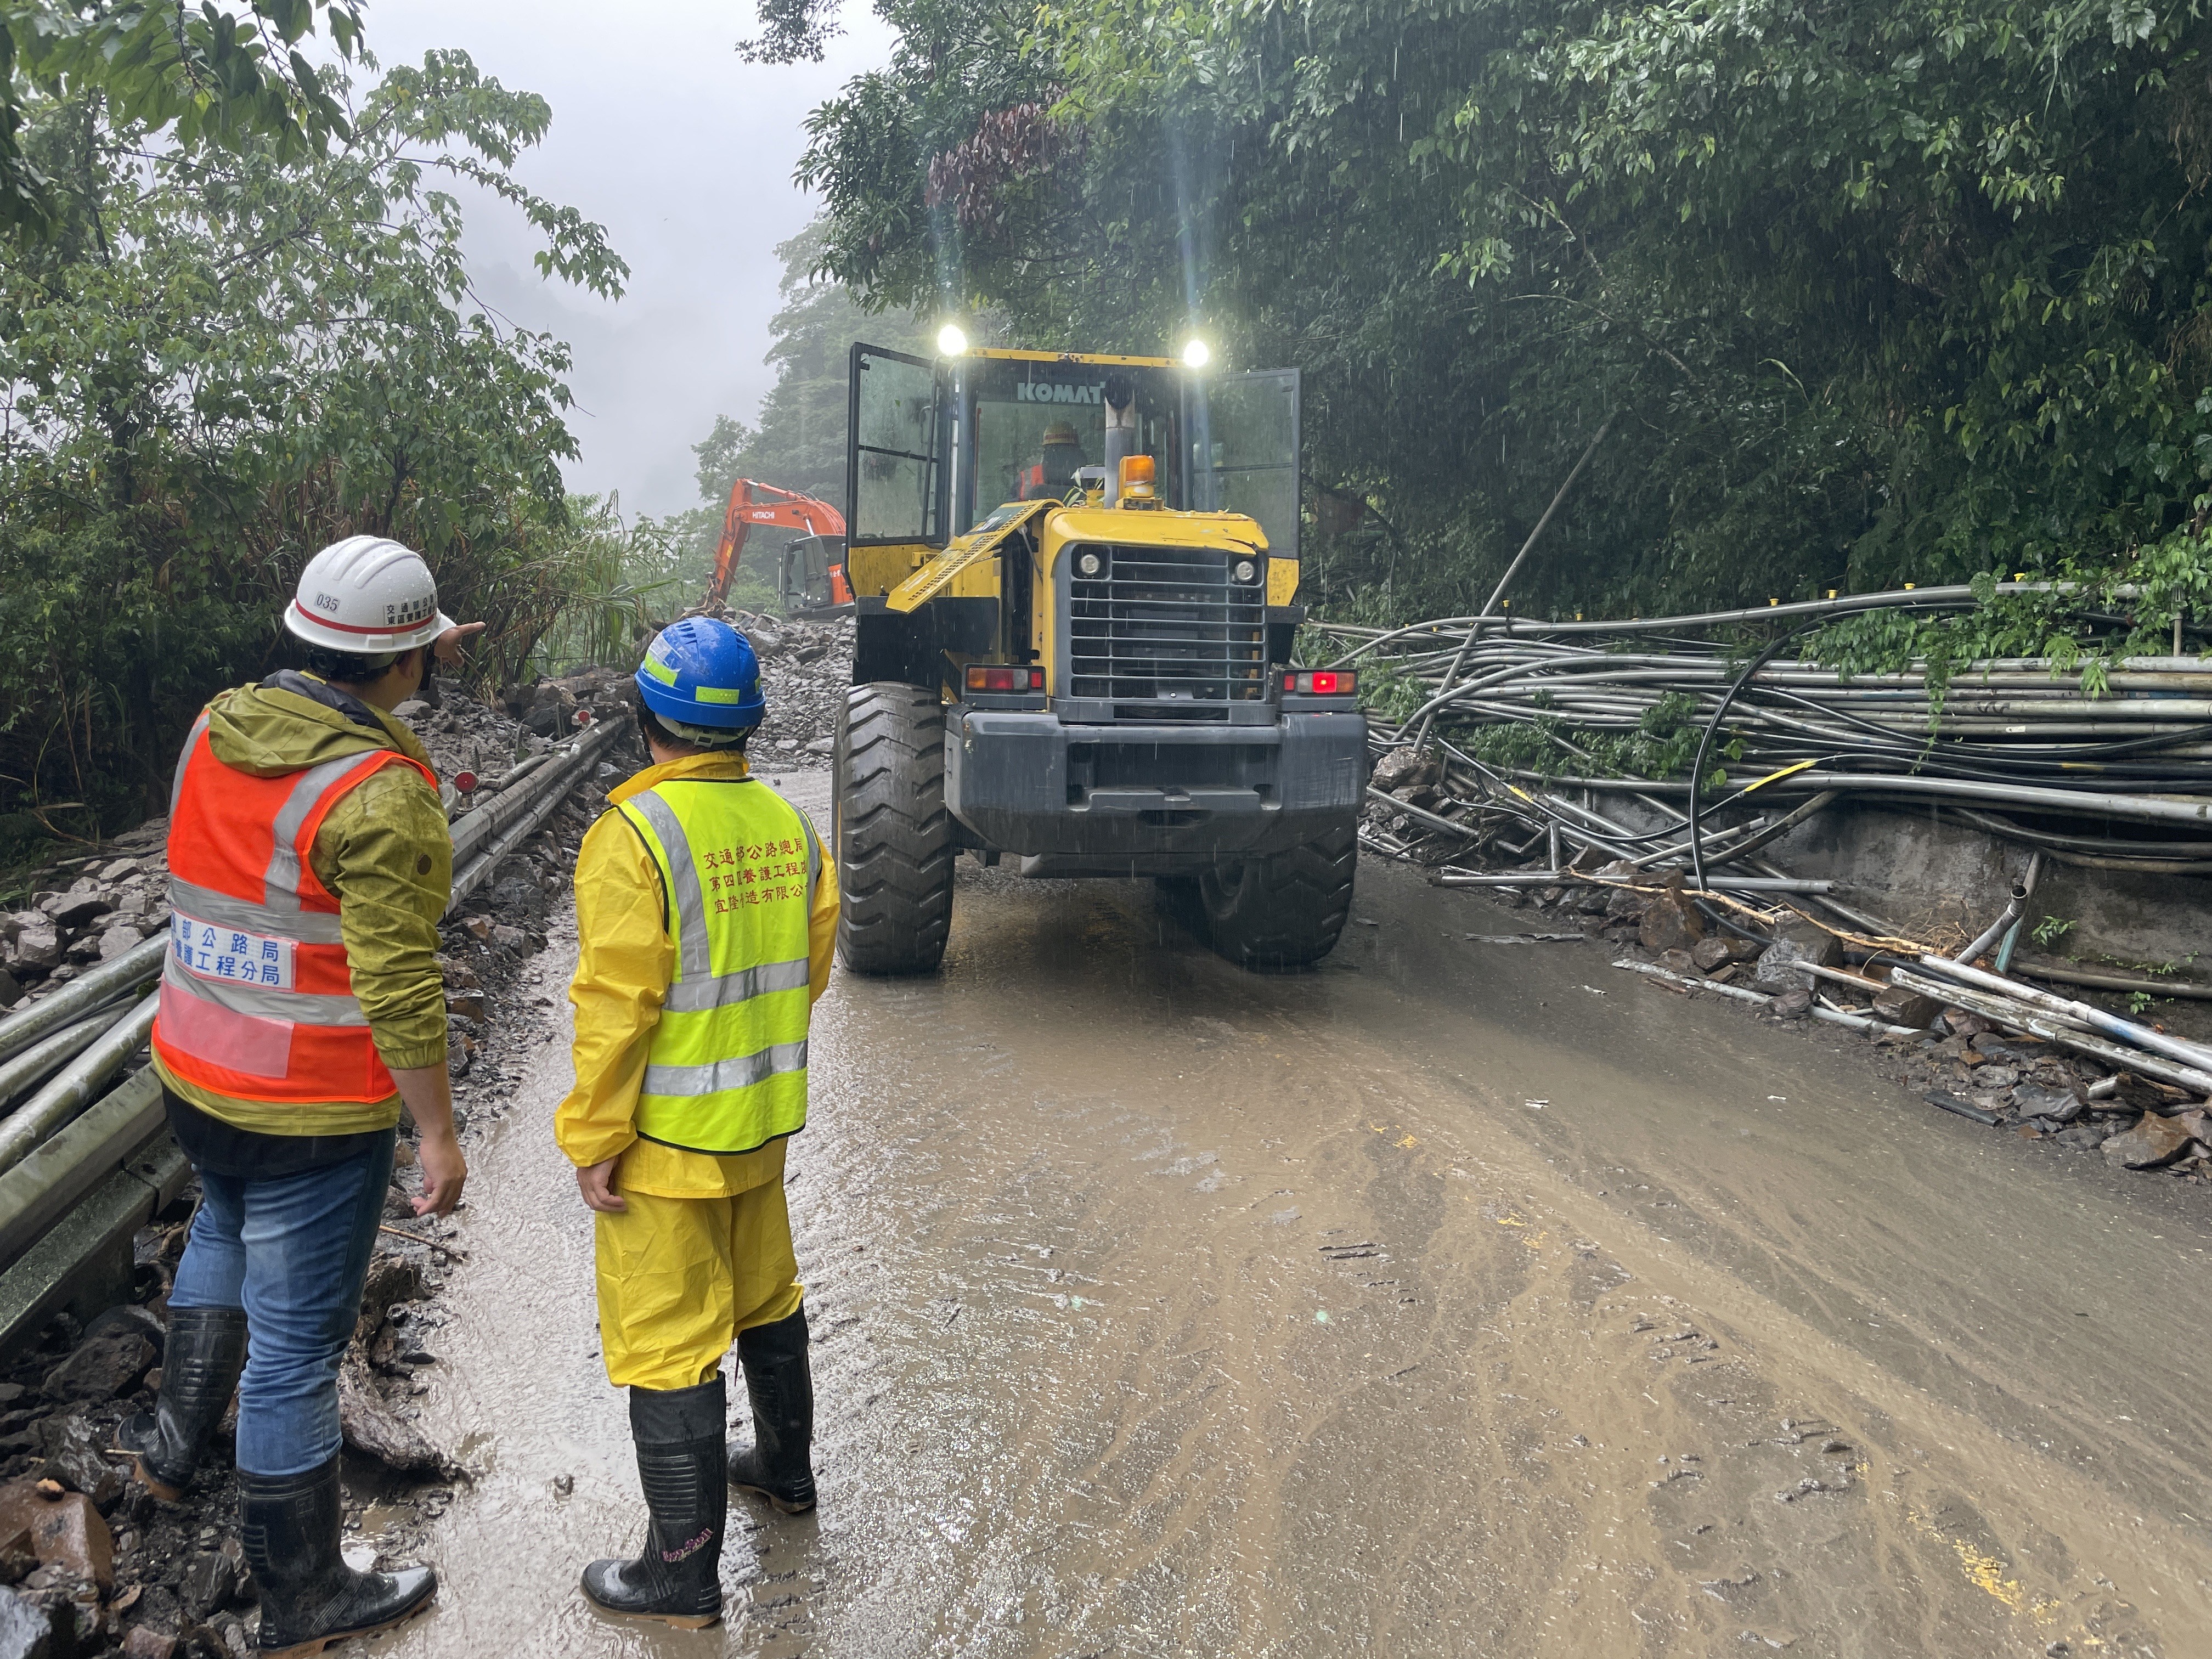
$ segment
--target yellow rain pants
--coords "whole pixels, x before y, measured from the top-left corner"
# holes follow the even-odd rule
[[[727,1197],[670,1198],[629,1191],[624,1213],[595,1213],[595,1252],[599,1321],[606,1370],[612,1385],[665,1391],[691,1388],[711,1378],[741,1330],[783,1320],[800,1309],[804,1288],[799,1284],[783,1184],[779,1178]]]
[[[652,857],[620,813],[606,813],[586,834],[575,873],[579,961],[574,984],[575,1085],[556,1115],[559,1148],[580,1169],[617,1158],[613,1186],[629,1206],[624,1213],[594,1215],[596,1271],[604,1356],[611,1382],[666,1391],[694,1387],[712,1375],[741,1330],[786,1319],[802,1305],[782,1183],[787,1139],[732,1156],[695,1152],[638,1137],[637,1102],[664,997],[675,975],[676,952],[667,900]],[[702,753],[648,768],[609,793],[616,805],[668,780],[744,778],[748,773],[742,756]],[[825,860],[809,920],[810,997],[818,1000],[828,986],[839,905],[835,872]]]

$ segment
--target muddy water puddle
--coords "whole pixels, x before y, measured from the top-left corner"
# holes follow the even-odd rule
[[[605,1382],[592,1321],[589,1222],[549,1127],[568,1073],[564,1046],[547,1043],[473,1178],[424,1426],[481,1469],[434,1529],[442,1606],[377,1650],[413,1655],[2014,1655],[2212,1652],[2203,1475],[2194,1462],[2208,1237],[2187,1204],[1905,1115],[1854,1059],[1692,1006],[1612,987],[1595,952],[1489,950],[1444,933],[1510,927],[1394,872],[1363,871],[1359,928],[1324,971],[1287,980],[1248,977],[1199,951],[1136,884],[1033,884],[963,868],[952,953],[932,981],[840,980],[816,1013],[813,1122],[793,1147],[792,1200],[816,1344],[819,1512],[793,1521],[734,1502],[723,1628],[696,1636],[603,1621],[574,1588],[586,1559],[636,1545],[642,1522],[622,1397]],[[568,970],[557,949],[539,960],[549,989]]]

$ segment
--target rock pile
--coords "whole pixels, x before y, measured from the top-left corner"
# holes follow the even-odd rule
[[[167,1336],[163,1298],[182,1249],[187,1222],[179,1215],[141,1231],[137,1241],[137,1302],[113,1308],[81,1328],[65,1314],[49,1323],[37,1348],[16,1356],[0,1391],[0,1655],[124,1653],[136,1659],[229,1659],[250,1650],[256,1602],[235,1535],[234,1409],[226,1416],[182,1504],[157,1501],[112,1448],[119,1423],[154,1405]],[[360,1320],[341,1370],[341,1415],[346,1448],[347,1522],[353,1527],[374,1499],[417,1511],[433,1510],[448,1489],[420,1483],[450,1480],[453,1469],[413,1425],[418,1371],[436,1363],[423,1343],[441,1318],[424,1300],[436,1287],[414,1249],[379,1255],[371,1266]],[[397,1182],[410,1185],[405,1157]],[[411,1541],[404,1525],[392,1547]]]
[[[833,750],[836,722],[850,684],[854,625],[849,617],[823,622],[745,620],[762,660],[763,690],[769,701],[769,715],[749,751],[757,766],[793,768],[826,768]]]
[[[166,843],[167,821],[165,817],[142,826],[92,854],[64,858],[33,878],[27,903],[0,915],[0,1008],[9,1008],[67,982],[88,968],[123,954],[167,925]]]
[[[769,715],[749,751],[757,763],[788,768],[826,765],[833,747],[836,719],[849,684],[854,629],[851,618],[810,621],[764,617],[740,611],[733,619],[744,627],[761,661],[763,690],[769,702]],[[515,758],[544,746],[544,741],[568,735],[580,724],[579,710],[598,718],[628,717],[635,696],[629,669],[593,666],[567,677],[509,687],[501,695],[502,706],[526,733]],[[417,720],[416,727],[440,757],[441,775],[448,772],[433,732],[436,727]],[[487,778],[501,769],[488,763],[470,767]]]
[[[593,718],[627,718],[635,699],[630,671],[617,667],[590,666],[562,678],[510,687],[501,695],[503,708],[520,729],[516,750],[498,768],[472,768],[483,776],[491,777],[506,764],[544,749],[549,743],[573,734],[579,726]],[[424,726],[416,725],[436,755],[438,751]],[[441,763],[441,775],[448,775]]]

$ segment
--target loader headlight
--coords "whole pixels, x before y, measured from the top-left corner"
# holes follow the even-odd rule
[[[1258,567],[1255,561],[1249,559],[1240,559],[1232,565],[1231,573],[1234,581],[1242,584],[1249,584],[1256,580],[1258,574]]]
[[[1075,567],[1078,574],[1083,577],[1094,580],[1102,576],[1105,568],[1103,556],[1096,550],[1085,550],[1076,557]]]
[[[963,356],[969,349],[968,337],[963,329],[957,323],[947,321],[939,331],[936,338],[937,349],[941,356],[951,357]]]

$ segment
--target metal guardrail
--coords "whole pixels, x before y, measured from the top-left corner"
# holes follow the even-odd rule
[[[128,1296],[134,1232],[182,1191],[191,1171],[168,1133],[157,1074],[148,1066],[115,1087],[115,1079],[143,1048],[155,1014],[156,994],[128,1000],[162,971],[170,945],[166,930],[0,1023],[0,1109],[21,1100],[0,1117],[0,1351],[9,1347],[64,1307],[94,1312]],[[547,820],[626,728],[623,722],[599,720],[568,741],[526,760],[498,781],[495,792],[453,823],[455,878],[447,915]]]

